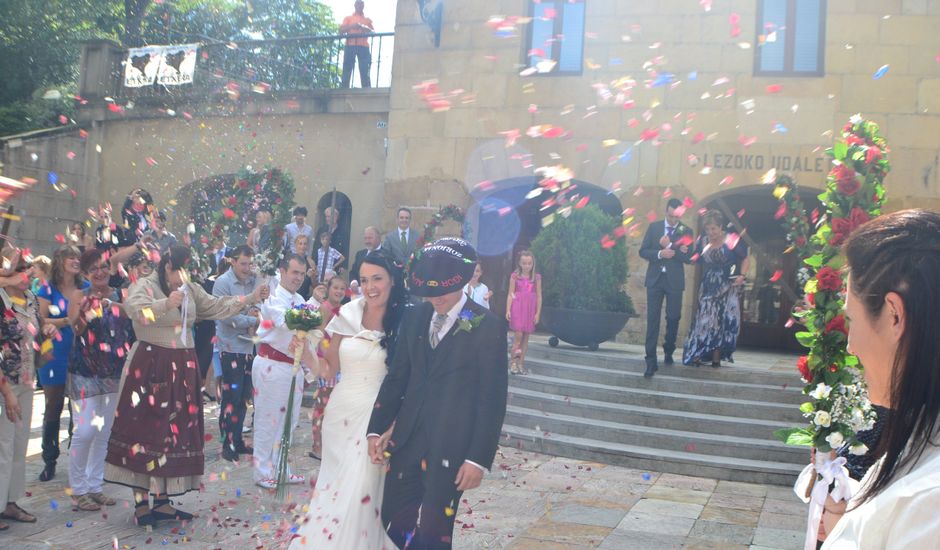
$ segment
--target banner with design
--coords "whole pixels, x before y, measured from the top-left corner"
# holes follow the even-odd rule
[[[194,75],[198,48],[198,44],[184,44],[186,45],[152,46],[130,49],[125,63],[124,80],[124,86],[133,88],[151,86],[155,83],[162,85],[179,85],[192,83]]]

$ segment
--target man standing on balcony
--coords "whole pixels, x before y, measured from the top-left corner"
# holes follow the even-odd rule
[[[361,88],[371,88],[370,78],[371,56],[368,38],[358,36],[375,32],[371,19],[364,16],[364,1],[356,0],[355,5],[355,14],[345,17],[340,27],[340,34],[347,36],[344,54],[342,77],[342,88],[349,88],[353,68],[356,58],[358,58]]]

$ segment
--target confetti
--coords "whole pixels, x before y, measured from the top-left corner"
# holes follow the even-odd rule
[[[882,78],[888,71],[889,70],[889,66],[890,65],[886,64],[882,66],[874,73],[873,77],[873,80],[878,80]]]
[[[774,274],[769,278],[770,282],[775,282],[779,281],[783,274],[783,270],[778,270],[774,272]]]

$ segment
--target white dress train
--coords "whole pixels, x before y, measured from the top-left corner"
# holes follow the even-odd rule
[[[366,434],[374,404],[387,370],[385,362],[386,352],[379,343],[384,333],[362,328],[362,317],[365,300],[358,299],[343,306],[327,328],[327,333],[344,336],[339,347],[341,377],[331,394],[324,413],[322,428],[322,461],[311,502],[289,549],[393,550],[397,548],[385,532],[381,520],[381,506],[384,490],[385,466],[373,464],[369,456]]]

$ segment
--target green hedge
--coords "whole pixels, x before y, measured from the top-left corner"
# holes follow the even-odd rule
[[[616,246],[604,250],[601,244],[602,237],[611,233],[621,223],[617,217],[608,215],[594,205],[574,210],[567,218],[556,215],[554,222],[542,229],[532,243],[532,250],[537,260],[537,268],[542,277],[543,302],[545,306],[580,310],[635,313],[633,302],[624,290],[628,275],[625,240],[618,238]]]

